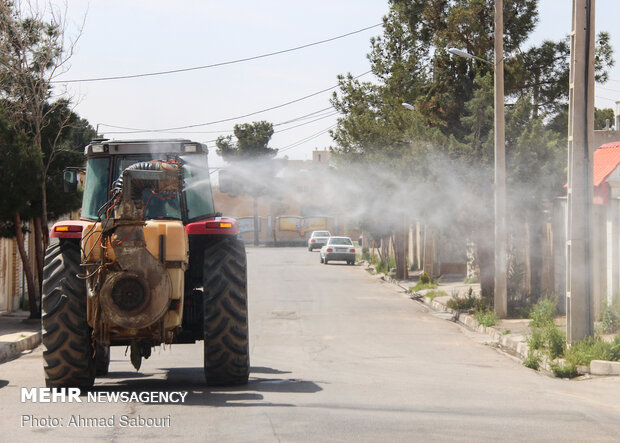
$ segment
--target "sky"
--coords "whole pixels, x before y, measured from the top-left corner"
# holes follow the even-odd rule
[[[210,148],[211,166],[223,165],[222,160],[215,155],[215,138],[231,134],[234,124],[263,120],[273,122],[275,131],[269,145],[280,150],[278,157],[287,156],[291,159],[311,159],[313,149],[325,149],[334,144],[327,131],[336,123],[336,114],[330,108],[329,98],[335,89],[319,92],[337,86],[337,75],[351,72],[355,77],[371,69],[366,56],[370,48],[369,38],[382,34],[379,26],[338,40],[286,53],[240,63],[174,74],[119,80],[69,83],[68,89],[76,104],[76,111],[108,138],[124,139],[149,138],[187,138],[206,143]],[[379,24],[389,8],[386,0],[352,0],[301,2],[278,0],[252,1],[190,0],[78,0],[67,1],[68,35],[76,36],[83,21],[84,26],[68,71],[58,79],[70,80],[145,73],[194,67],[246,58],[287,49],[327,39]],[[571,0],[539,0],[539,23],[529,42],[535,44],[546,39],[559,40],[570,33],[572,4]],[[611,33],[613,48],[620,51],[620,2],[616,0],[597,0],[596,5],[597,32],[604,29]],[[596,88],[596,107],[612,107],[620,99],[620,59],[610,74],[610,82]],[[228,121],[168,132],[140,132],[118,128],[159,129],[203,124],[222,120]],[[273,107],[279,108],[245,117],[239,117]],[[64,9],[65,2],[52,1]],[[360,79],[371,80],[371,74],[366,74]]]

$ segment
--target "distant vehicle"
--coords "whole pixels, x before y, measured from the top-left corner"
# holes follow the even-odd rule
[[[346,261],[348,265],[353,265],[355,262],[355,247],[352,241],[349,237],[336,237],[332,236],[327,239],[327,243],[320,249],[320,259],[321,263],[328,264],[329,261]]]
[[[319,249],[326,244],[327,240],[331,235],[329,231],[322,230],[320,231],[313,231],[310,236],[308,240],[308,251],[312,251],[314,249]]]

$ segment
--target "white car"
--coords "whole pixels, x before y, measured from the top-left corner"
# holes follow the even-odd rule
[[[318,231],[313,231],[310,236],[308,240],[308,251],[312,251],[314,249],[318,249],[325,245],[328,239],[331,235],[329,231],[323,230]]]
[[[349,237],[340,237],[332,236],[327,239],[327,243],[320,250],[320,262],[326,264],[330,261],[346,261],[348,265],[353,265],[355,262],[355,247],[352,241]]]

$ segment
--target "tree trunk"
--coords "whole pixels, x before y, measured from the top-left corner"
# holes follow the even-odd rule
[[[44,176],[42,188],[42,210],[41,217],[38,221],[40,234],[42,235],[41,240],[41,246],[43,250],[46,250],[49,245],[49,232],[48,228],[47,207],[46,176]]]
[[[535,210],[531,213],[529,218],[530,232],[530,293],[533,302],[539,301],[542,296],[542,280],[543,258],[543,245],[545,244],[544,227],[544,217],[541,209]]]
[[[396,274],[398,279],[403,280],[407,280],[408,278],[406,254],[407,254],[407,237],[406,232],[407,226],[405,217],[403,214],[402,220],[402,224],[397,230],[394,237],[395,241],[394,244],[395,248],[396,264]]]
[[[27,284],[30,318],[33,319],[41,318],[39,303],[40,299],[38,286],[35,282],[34,273],[25,248],[24,236],[23,236],[21,219],[19,213],[15,213],[14,216],[15,232],[19,251],[22,262]]]
[[[41,220],[39,217],[35,217],[33,225],[34,225],[35,243],[35,255],[37,267],[38,290],[41,295],[42,291],[43,270],[44,262],[44,250],[45,248],[43,235],[41,227]]]
[[[259,246],[259,228],[258,207],[258,198],[257,196],[253,196],[253,224],[254,228],[253,232],[254,234],[254,244],[255,246]]]
[[[480,272],[481,296],[488,302],[489,306],[493,306],[494,296],[494,244],[493,237],[488,237],[488,232],[493,232],[492,226],[487,225],[478,227],[475,240],[477,255],[477,260]]]

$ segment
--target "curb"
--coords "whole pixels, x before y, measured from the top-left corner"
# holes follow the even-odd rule
[[[38,346],[41,342],[41,333],[39,330],[38,332],[34,332],[27,336],[15,342],[0,344],[0,363],[3,363],[15,357],[24,351],[33,349]]]

